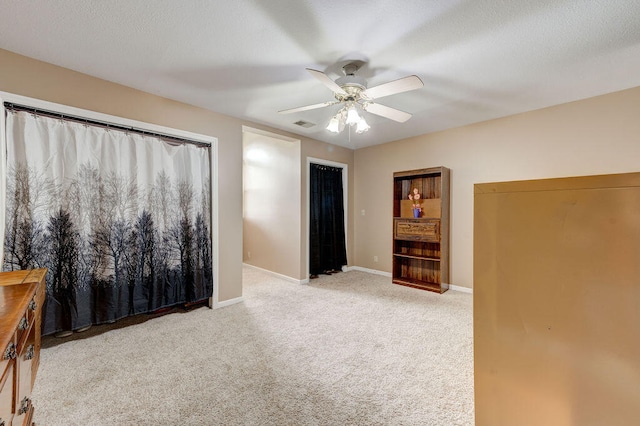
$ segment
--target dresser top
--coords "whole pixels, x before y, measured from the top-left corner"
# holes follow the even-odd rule
[[[0,350],[4,350],[11,340],[13,335],[29,303],[32,299],[35,293],[37,283],[26,283],[23,285],[14,285],[0,286]]]
[[[5,272],[0,272],[0,286],[7,286],[24,283],[36,283],[41,282],[46,274],[47,270],[46,268],[40,268],[38,269],[24,270],[20,270]]]

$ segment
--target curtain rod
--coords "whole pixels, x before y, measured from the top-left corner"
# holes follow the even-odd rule
[[[128,126],[125,126],[105,121],[96,120],[54,111],[51,111],[10,102],[4,102],[5,108],[11,111],[21,111],[28,112],[32,114],[74,122],[110,129],[118,130],[126,132],[131,132],[158,138],[170,143],[187,144],[197,145],[196,146],[209,148],[211,144],[161,133]]]

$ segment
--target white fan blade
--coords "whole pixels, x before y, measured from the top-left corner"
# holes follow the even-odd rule
[[[336,83],[324,73],[320,71],[311,69],[310,68],[306,68],[307,71],[327,87],[334,92],[347,97],[347,93]]]
[[[406,122],[408,119],[412,117],[412,114],[393,108],[384,105],[373,103],[369,103],[364,106],[365,111],[399,122],[402,123]]]
[[[303,111],[315,109],[330,106],[339,103],[339,101],[330,101],[322,103],[305,106],[289,109],[278,111],[278,112],[282,114],[286,114]]]
[[[424,85],[421,79],[414,75],[406,77],[376,86],[367,89],[362,92],[361,96],[367,99],[375,99],[395,94],[417,89],[424,87]]]

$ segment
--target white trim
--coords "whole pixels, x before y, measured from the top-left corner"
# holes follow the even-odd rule
[[[219,308],[219,287],[220,277],[218,265],[219,265],[219,230],[218,199],[217,197],[219,193],[218,188],[218,141],[215,137],[211,143],[210,154],[210,169],[211,191],[210,197],[211,209],[211,228],[212,250],[211,254],[212,258],[213,286],[213,292],[209,302],[210,307]]]
[[[465,293],[472,294],[473,294],[473,289],[466,287],[454,285],[451,285],[450,283],[449,288],[451,290]]]
[[[247,267],[253,269],[258,270],[267,274],[284,280],[290,282],[298,284],[305,284],[309,282],[309,280],[308,279],[304,280],[299,280],[292,277],[281,274],[246,263],[243,263],[243,267]]]
[[[240,303],[244,301],[244,298],[245,297],[241,296],[239,297],[227,300],[220,302],[216,302],[212,307],[212,309],[217,309]]]
[[[346,247],[348,242],[348,164],[341,163],[313,157],[307,157],[306,160],[307,165],[306,172],[306,212],[306,231],[305,235],[306,239],[306,267],[305,276],[309,276],[310,266],[310,167],[311,163],[341,168],[342,170],[343,198],[345,245]],[[347,252],[349,251],[347,246]]]
[[[346,268],[346,271],[359,271],[373,274],[380,275],[391,278],[392,274],[389,272],[382,271],[356,266],[351,266]]]
[[[212,240],[212,266],[214,275],[213,280],[213,294],[209,301],[209,307],[215,307],[219,305],[218,298],[219,273],[218,269],[219,235],[218,201],[217,197],[218,191],[218,139],[215,137],[167,127],[111,115],[28,97],[0,91],[0,110],[2,117],[0,121],[0,136],[4,142],[5,127],[4,118],[4,102],[14,103],[30,107],[82,117],[92,120],[114,123],[114,124],[182,138],[204,143],[210,145],[210,154],[211,204],[212,222],[211,226]],[[6,184],[5,174],[1,174],[0,179],[0,191],[2,191]],[[4,220],[2,220],[2,231],[0,235],[4,242]],[[2,245],[0,245],[0,261],[3,255]],[[1,220],[4,215],[4,211],[0,215]],[[0,161],[5,157],[0,154]],[[5,167],[0,167],[1,172]],[[0,147],[4,145],[0,142]]]

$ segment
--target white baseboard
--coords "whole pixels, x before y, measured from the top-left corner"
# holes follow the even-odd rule
[[[471,294],[473,293],[473,289],[466,287],[459,286],[450,284],[449,287],[450,290],[457,291],[465,293]]]
[[[252,265],[243,262],[243,266],[254,269],[293,283],[302,284],[309,284],[309,279],[300,280],[281,274],[271,271]],[[350,266],[342,268],[344,272],[353,271],[359,271],[383,276],[391,278],[392,274],[388,272],[357,266]],[[474,292],[471,288],[449,284],[449,290],[471,294]],[[221,302],[221,303],[232,302],[228,304],[237,303],[235,298],[230,301]],[[238,300],[239,302],[243,300]],[[218,305],[219,307],[223,306]]]
[[[365,272],[373,274],[380,275],[387,277],[392,277],[392,274],[388,272],[372,269],[356,266],[351,266],[346,268],[345,267],[345,271],[354,271],[352,270],[358,271]]]
[[[221,302],[213,301],[212,302],[211,308],[214,309],[222,308],[224,307],[243,302],[244,300],[243,296],[242,296],[235,298],[226,300]]]
[[[299,280],[292,277],[281,274],[268,270],[252,265],[243,262],[243,266],[257,270],[287,281],[299,284],[305,284],[309,282],[308,278],[304,280]]]

